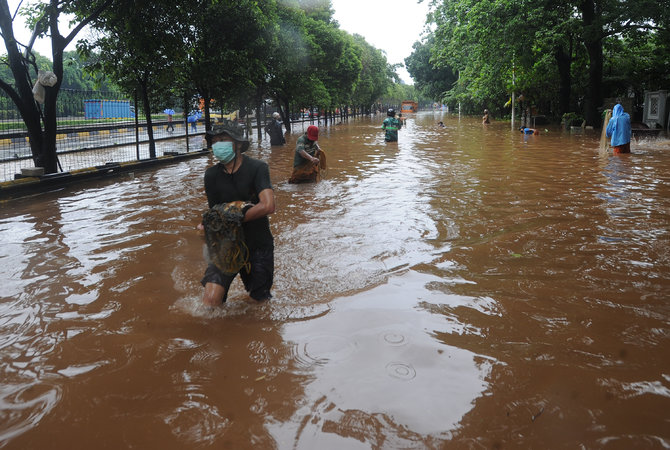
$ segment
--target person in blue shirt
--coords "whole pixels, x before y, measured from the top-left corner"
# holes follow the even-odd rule
[[[611,139],[611,146],[612,144],[614,154],[625,153],[630,153],[631,127],[631,123],[629,114],[624,112],[622,104],[616,104],[613,109],[612,116],[607,125],[606,130],[606,136]]]

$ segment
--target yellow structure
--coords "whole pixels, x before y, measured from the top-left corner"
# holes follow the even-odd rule
[[[418,103],[414,101],[406,100],[401,103],[401,113],[416,113],[418,110]]]

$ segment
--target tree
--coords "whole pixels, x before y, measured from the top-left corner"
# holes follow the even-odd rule
[[[331,0],[297,0],[299,7],[304,11],[306,16],[311,19],[333,25],[338,26],[336,22],[333,19],[334,12]]]
[[[311,65],[316,75],[327,91],[328,97],[315,104],[330,108],[349,103],[361,70],[360,55],[361,49],[355,45],[351,36],[333,25],[307,18],[306,27],[313,44],[311,50]]]
[[[523,43],[532,42],[528,37],[529,29],[515,2],[508,0],[496,0],[481,2],[474,0],[446,0],[430,14],[437,27],[434,32],[435,36],[429,60],[436,68],[447,68],[458,73],[457,81],[452,89],[448,92],[445,99],[452,103],[459,102],[469,112],[478,111],[485,107],[504,104],[504,100],[512,89],[514,75],[518,80],[532,58],[528,56],[532,49]]]
[[[604,43],[605,61],[603,71],[603,89],[610,97],[629,96],[632,90],[637,98],[642,98],[645,90],[658,90],[667,88],[670,84],[670,31],[654,31],[647,33],[635,32],[609,38]]]
[[[63,80],[63,60],[64,50],[84,27],[95,19],[111,4],[113,0],[50,0],[45,3],[39,3],[29,12],[34,29],[32,39],[27,43],[21,43],[16,40],[13,28],[13,22],[16,12],[10,12],[7,0],[0,0],[0,29],[7,53],[6,61],[12,73],[12,79],[0,79],[0,86],[14,102],[27,128],[34,165],[45,168],[45,173],[55,173],[58,169],[56,141],[57,123],[56,118],[58,93]],[[57,78],[55,86],[46,88],[45,104],[41,105],[33,98],[32,86],[38,70],[35,53],[32,48],[36,36],[50,36],[52,49],[52,70]],[[64,37],[59,28],[59,18],[66,13],[74,14],[75,22],[73,29]]]
[[[76,51],[64,52],[63,59],[63,81],[60,88],[81,91],[90,91],[97,90],[109,92],[119,92],[119,87],[112,82],[108,77],[104,77],[102,72],[96,72],[96,66],[97,60],[88,61],[84,58]],[[49,67],[51,65],[49,60]]]
[[[390,66],[383,52],[369,44],[362,36],[356,34],[354,37],[355,42],[361,49],[361,70],[357,84],[352,96],[354,104],[359,105],[363,105],[368,109],[382,97],[390,88],[393,82],[393,70]]]
[[[311,18],[300,8],[300,4],[286,2],[278,5],[278,15],[276,39],[268,61],[268,91],[279,107],[289,132],[290,123],[285,116],[291,104],[299,108],[318,106],[329,108],[349,102],[361,70],[360,55],[361,49],[347,33],[341,30],[330,20],[331,14],[320,14],[318,19]]]
[[[309,68],[311,41],[305,26],[306,16],[296,3],[295,5],[279,4],[277,11],[277,26],[272,48],[269,52],[267,86],[269,96],[273,98],[278,107],[286,128],[290,133],[290,122],[288,115],[290,108],[290,102],[298,98],[305,92],[312,91],[315,83],[311,76]]]
[[[423,42],[415,42],[413,46],[414,52],[404,60],[408,72],[412,77],[415,82],[415,86],[426,96],[434,100],[441,100],[446,92],[450,90],[458,78],[451,67],[445,65],[441,67],[437,67],[431,63],[432,53],[435,37],[431,35]]]
[[[588,124],[599,125],[603,94],[603,46],[614,37],[620,38],[635,33],[647,33],[654,29],[660,36],[667,29],[669,1],[574,0],[570,1],[546,0],[494,0],[486,1],[462,0],[445,0],[439,3],[432,15],[436,28],[434,32],[436,39],[431,63],[438,67],[452,66],[459,74],[459,81],[448,95],[470,103],[471,107],[479,103],[502,102],[512,90],[524,92],[524,97],[536,104],[556,104],[560,115],[575,106],[575,98],[582,98],[582,107]]]
[[[580,0],[575,3],[581,14],[581,37],[589,57],[587,99],[585,103],[585,117],[588,124],[599,125],[600,117],[598,109],[602,104],[603,95],[602,90],[604,58],[603,47],[605,39],[612,36],[627,34],[641,30],[654,30],[667,31],[668,19],[670,12],[670,0],[640,0],[635,2],[614,0]]]
[[[77,48],[90,60],[90,67],[103,73],[121,87],[128,96],[139,94],[147,126],[150,159],[156,157],[155,141],[153,137],[152,114],[152,106],[168,95],[171,85],[177,77],[181,52],[183,48],[182,34],[184,25],[178,18],[187,5],[183,2],[152,0],[138,0],[118,3],[109,9],[96,21],[95,26],[102,33],[92,42],[82,41]]]
[[[266,65],[276,18],[274,1],[259,2],[252,0],[224,1],[201,0],[190,2],[191,11],[185,19],[189,26],[184,38],[186,45],[184,67],[186,85],[191,86],[204,101],[206,126],[210,126],[210,99],[235,99],[242,110],[246,108],[247,101],[257,99],[267,72]]]

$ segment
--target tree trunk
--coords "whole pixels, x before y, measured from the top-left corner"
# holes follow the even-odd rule
[[[563,47],[557,47],[555,51],[555,58],[557,62],[560,82],[559,87],[559,115],[561,116],[570,111],[571,101],[571,67],[572,57],[571,53],[566,53]]]
[[[205,124],[205,131],[210,130],[211,130],[212,124],[211,112],[209,102],[205,102],[204,106],[205,112],[204,110]]]
[[[107,0],[97,6],[89,16],[83,18],[69,33],[67,37],[63,37],[58,29],[60,10],[59,0],[50,0],[45,11],[51,38],[52,51],[53,71],[57,78],[57,83],[52,87],[46,87],[45,103],[41,112],[33,96],[30,78],[30,66],[25,57],[19,52],[13,29],[13,18],[9,10],[7,1],[0,1],[0,29],[7,53],[7,61],[13,75],[15,88],[0,79],[0,86],[10,97],[18,109],[25,123],[28,133],[33,161],[36,167],[43,167],[46,173],[56,173],[58,168],[58,161],[56,152],[57,112],[56,103],[63,76],[63,51],[81,29],[97,17],[104,9],[108,7],[112,0]],[[26,51],[32,52],[32,41]],[[44,130],[42,130],[41,119],[44,119]]]
[[[148,93],[148,80],[144,79],[140,84],[142,98],[143,108],[145,113],[146,119],[147,132],[149,143],[149,155],[151,159],[156,158],[156,149],[155,142],[153,134],[153,130],[151,112],[150,103]],[[138,113],[136,110],[136,114]]]
[[[63,76],[63,51],[64,45],[61,38],[52,38],[52,47],[53,71],[57,78],[56,84],[52,87],[46,87],[45,103],[43,109],[44,130],[42,134],[42,143],[41,162],[47,174],[58,172],[59,163],[57,153],[56,139],[57,129],[57,100]]]
[[[588,74],[589,78],[584,110],[587,125],[599,125],[599,120],[598,107],[602,106],[602,90],[603,56],[602,41],[603,29],[600,23],[601,15],[600,9],[595,0],[583,0],[579,6],[582,12],[583,32],[583,40],[589,56],[589,69]]]
[[[290,114],[289,103],[288,99],[278,98],[276,100],[278,105],[284,105],[284,110],[286,114],[284,124],[286,131],[286,132],[290,133],[291,131],[291,125]]]
[[[43,167],[42,154],[44,149],[41,120],[41,115],[33,96],[29,76],[29,69],[18,49],[16,41],[14,37],[12,17],[5,0],[0,5],[0,28],[7,53],[7,62],[14,78],[14,87],[4,80],[0,80],[0,85],[16,106],[27,128],[33,161],[36,167]]]
[[[585,106],[585,117],[587,125],[600,125],[598,108],[602,105],[602,85],[603,63],[603,57],[602,42],[599,38],[596,42],[587,42],[586,45],[590,60],[589,69],[589,83],[587,91],[587,96]]]
[[[277,105],[278,112],[280,115],[280,117],[285,127],[286,127],[287,122],[290,122],[289,112],[285,110],[282,104],[276,101]]]

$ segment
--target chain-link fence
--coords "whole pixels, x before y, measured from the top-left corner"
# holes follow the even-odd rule
[[[150,158],[148,145],[149,141],[145,116],[136,117],[137,108],[133,99],[128,99],[116,92],[82,91],[63,89],[59,93],[57,108],[57,154],[60,171],[69,171],[103,165],[112,162],[124,162]],[[0,181],[12,180],[25,168],[33,167],[29,136],[23,120],[13,102],[4,92],[0,90]],[[196,138],[204,133],[203,118],[187,123],[181,110],[176,110],[172,116],[164,113],[152,114],[152,128],[155,141],[159,143],[156,156],[187,151],[186,136]],[[201,137],[195,140],[198,150]]]
[[[102,166],[113,163],[121,163],[149,159],[149,137],[145,118],[142,113],[136,117],[138,110],[133,99],[128,99],[118,92],[88,91],[61,89],[58,96],[57,111],[57,133],[56,140],[58,168],[61,172],[71,172],[76,170]],[[9,181],[22,176],[22,170],[34,167],[28,132],[16,106],[4,91],[0,90],[0,182]],[[204,119],[197,110],[185,112],[181,109],[152,113],[152,130],[157,157],[202,149],[202,136],[205,131]],[[341,110],[328,111],[316,107],[292,111],[287,114],[291,123],[302,122],[321,124],[362,114],[365,108],[345,108]],[[242,119],[233,114],[227,117],[240,121],[250,132],[260,124],[255,117]],[[264,127],[276,109],[264,104],[261,110],[260,126]],[[220,110],[212,115],[213,122],[226,117]],[[256,129],[258,136],[264,140],[264,131]]]

